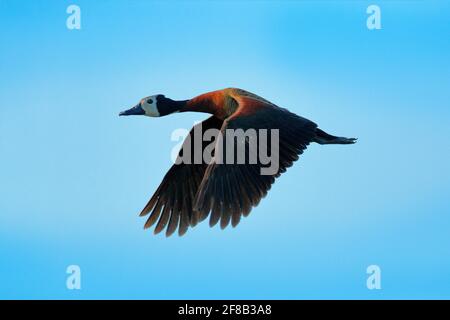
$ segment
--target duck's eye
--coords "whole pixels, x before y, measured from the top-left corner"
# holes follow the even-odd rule
[[[152,104],[153,102],[153,100],[152,99],[148,99],[147,102],[148,104]]]

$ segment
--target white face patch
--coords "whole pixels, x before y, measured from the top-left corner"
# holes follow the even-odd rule
[[[156,100],[157,95],[153,95],[155,96],[150,96],[143,99],[142,98],[141,105],[141,106],[145,112],[145,115],[151,117],[159,117],[160,115],[157,108],[157,98]]]

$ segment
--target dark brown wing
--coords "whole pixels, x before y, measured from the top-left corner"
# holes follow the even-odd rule
[[[197,224],[197,216],[193,214],[193,206],[196,193],[199,185],[204,175],[207,166],[201,158],[201,163],[196,164],[194,161],[195,148],[194,137],[194,131],[198,128],[201,135],[208,129],[214,128],[218,130],[221,128],[223,121],[213,116],[193,127],[184,142],[178,156],[178,161],[190,147],[190,164],[182,163],[178,164],[174,164],[166,174],[158,188],[145,207],[139,216],[144,216],[151,213],[145,224],[144,228],[150,228],[157,220],[158,222],[154,230],[155,234],[160,232],[166,228],[166,235],[169,236],[175,232],[178,227],[179,235],[183,235],[187,230],[190,225],[193,226]],[[206,141],[202,143],[202,152],[205,147],[211,142]]]
[[[221,150],[216,144],[216,153],[214,161],[207,168],[196,197],[194,209],[199,216],[199,220],[204,220],[210,213],[210,226],[214,225],[220,220],[221,228],[225,228],[231,220],[232,227],[239,223],[241,215],[247,216],[252,207],[256,206],[267,193],[275,179],[296,161],[316,135],[317,124],[265,101],[248,95],[240,95],[235,98],[239,105],[235,114],[224,121],[221,131],[223,142]],[[254,128],[259,142],[261,137],[259,129],[278,129],[279,137],[278,149],[279,161],[278,169],[271,174],[261,174],[261,168],[268,167],[261,162],[259,157],[257,163],[249,164],[249,156],[255,149],[251,149],[249,141],[245,139],[240,142],[245,144],[245,164],[236,164],[236,158],[234,158],[235,164],[229,164],[226,160],[228,143],[238,145],[238,140],[226,134],[227,129],[241,129],[245,130]],[[268,156],[272,151],[276,153],[276,146],[268,143]],[[222,154],[222,164],[218,160]]]

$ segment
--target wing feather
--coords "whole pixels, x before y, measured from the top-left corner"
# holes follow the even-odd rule
[[[260,97],[247,92],[242,93],[234,97],[239,106],[235,113],[223,123],[221,130],[223,144],[222,149],[217,143],[215,152],[216,157],[206,170],[195,199],[194,210],[198,211],[199,217],[206,218],[210,213],[210,226],[213,226],[219,222],[222,229],[229,225],[230,221],[232,226],[236,226],[240,221],[242,215],[247,217],[252,208],[258,205],[261,199],[265,197],[277,177],[283,173],[296,161],[316,135],[317,124],[276,106]],[[228,139],[225,133],[227,129],[256,129],[258,142],[260,138],[258,129],[278,129],[279,135],[279,169],[271,175],[261,175],[261,169],[266,166],[258,160],[256,164],[249,164],[248,159],[254,149],[250,148],[248,140],[245,142],[246,164],[237,164],[235,159],[234,164],[221,163],[217,154],[222,150],[222,160],[226,159],[226,147],[228,143],[237,143]],[[269,143],[267,149],[269,155],[274,149]]]
[[[170,236],[178,229],[179,236],[185,234],[190,226],[195,226],[198,222],[199,218],[193,210],[193,206],[197,190],[202,180],[208,165],[207,163],[195,164],[193,159],[195,145],[193,142],[193,137],[195,128],[201,129],[202,133],[210,128],[220,129],[222,125],[223,121],[213,116],[192,128],[189,134],[190,138],[189,144],[186,137],[180,150],[179,157],[191,147],[191,161],[189,164],[185,163],[175,164],[167,172],[158,188],[140,214],[141,217],[150,214],[143,228],[149,228],[157,222],[154,232],[158,233],[166,229],[166,236]],[[202,152],[208,143],[204,142]]]

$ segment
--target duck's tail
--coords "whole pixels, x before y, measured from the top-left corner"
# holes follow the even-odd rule
[[[339,137],[331,135],[318,128],[316,130],[316,136],[315,136],[313,141],[320,144],[353,144],[356,142],[357,138],[353,138]]]

